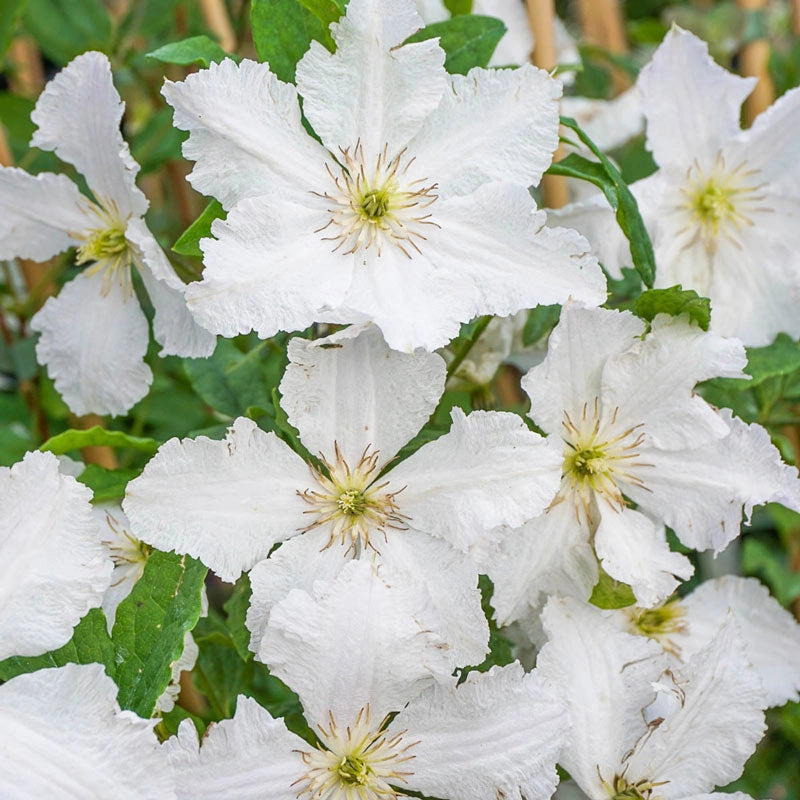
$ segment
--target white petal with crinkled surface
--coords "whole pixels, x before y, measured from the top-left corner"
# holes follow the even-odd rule
[[[84,271],[64,286],[56,298],[51,297],[31,321],[31,328],[41,333],[36,348],[37,360],[47,366],[49,374],[70,409],[77,414],[124,414],[146,394],[152,380],[152,371],[143,361],[149,340],[147,321],[136,298],[116,279],[105,281],[104,269],[91,275]]]
[[[297,65],[297,87],[303,98],[303,110],[313,128],[327,148],[333,153],[361,144],[368,158],[376,158],[387,144],[390,160],[409,142],[426,118],[437,106],[446,87],[447,77],[444,68],[444,54],[437,39],[401,46],[404,41],[424,24],[411,3],[392,0],[351,0],[343,17],[330,28],[337,47],[333,54],[316,41]]]
[[[219,441],[200,436],[195,439],[171,439],[162,446],[138,478],[128,484],[123,508],[140,539],[160,549],[189,554],[199,559],[224,580],[232,581],[267,555],[276,542],[294,535],[304,524],[303,512],[307,506],[297,493],[313,482],[307,466],[289,447],[272,433],[265,433],[247,418],[238,418],[231,427],[225,440]]]
[[[654,466],[643,475],[648,490],[632,485],[625,485],[625,491],[642,510],[664,522],[673,529],[683,544],[698,550],[713,549],[718,553],[739,534],[743,513],[748,522],[753,506],[771,502],[779,502],[795,510],[800,510],[800,484],[796,468],[784,464],[767,431],[757,424],[746,424],[723,408],[719,413],[723,421],[731,427],[727,437],[690,450],[668,451],[650,447],[643,443],[639,449],[641,460]]]
[[[681,701],[678,707],[639,744],[627,764],[629,780],[667,781],[664,797],[668,800],[679,800],[692,793],[710,791],[739,777],[747,760],[766,731],[763,711],[766,701],[757,675],[749,662],[734,623],[729,619],[710,644],[696,655],[688,664],[673,670],[675,684],[679,690]]]
[[[270,192],[297,200],[324,177],[325,150],[303,129],[296,87],[278,80],[265,63],[261,64],[245,59],[238,65],[229,58],[190,75],[182,82],[166,81],[162,91],[167,101],[175,109],[174,126],[191,133],[183,147],[184,158],[197,162],[187,179],[198,192],[215,196],[227,210],[243,199]]]
[[[788,701],[796,701],[800,692],[800,623],[769,594],[769,590],[755,579],[727,575],[703,583],[682,601],[687,613],[686,629],[674,637],[684,660],[690,658],[709,643],[731,612],[745,646],[747,656],[758,674],[766,693],[769,706],[782,705]]]
[[[486,532],[500,525],[519,526],[544,511],[555,495],[560,481],[561,457],[560,449],[527,428],[517,415],[505,412],[476,411],[466,416],[460,409],[453,408],[451,429],[447,434],[425,445],[389,473],[393,486],[406,486],[397,500],[402,513],[410,517],[413,528],[444,538],[457,547],[465,549]]]
[[[652,701],[655,694],[650,682],[657,680],[668,663],[657,643],[619,630],[614,622],[605,618],[600,610],[576,599],[552,597],[543,611],[543,622],[550,642],[537,659],[537,672],[558,691],[568,706],[571,728],[570,739],[559,762],[587,793],[607,797],[601,781],[613,778],[625,755],[645,731],[642,709]]]
[[[99,539],[97,528],[91,514],[91,492],[73,478],[60,473],[57,460],[51,453],[32,452],[11,468],[0,467],[0,660],[14,655],[35,656],[64,645],[72,636],[73,628],[89,609],[99,605],[109,581],[113,565]]]
[[[428,353],[408,354],[390,350],[376,326],[352,326],[331,336],[313,341],[297,338],[291,340],[288,347],[289,362],[280,385],[281,403],[306,448],[313,453],[323,453],[331,461],[334,457],[334,441],[351,469],[356,465],[367,447],[380,453],[379,463],[384,464],[396,455],[400,448],[412,439],[432,414],[444,389],[445,363],[438,354]]]
[[[409,150],[417,157],[420,170],[436,178],[442,197],[467,194],[486,182],[501,181],[527,186],[538,184],[558,145],[559,101],[562,91],[561,83],[546,72],[528,64],[518,69],[491,70],[474,68],[466,75],[449,76],[451,86],[409,146]]]
[[[0,166],[0,260],[8,260],[18,257],[43,261],[71,246],[81,243],[80,235],[88,228],[91,219],[88,211],[90,204],[81,194],[75,184],[67,176],[44,173],[34,176],[20,169]]]
[[[76,57],[48,83],[39,98],[30,119],[38,126],[30,145],[53,151],[63,160],[73,165],[84,176],[89,187],[99,202],[107,209],[116,208],[122,220],[130,216],[142,216],[149,206],[146,198],[134,183],[140,166],[131,157],[127,143],[123,140],[120,127],[124,106],[113,84],[110,63],[105,54],[90,51]]]
[[[166,740],[162,746],[169,761],[176,785],[178,800],[219,800],[222,796],[238,800],[296,800],[298,787],[292,785],[304,774],[305,767],[298,751],[308,748],[308,744],[287,729],[282,719],[275,719],[252,698],[239,695],[234,718],[210,723],[200,744],[193,722],[187,719],[181,723],[177,735]]]
[[[98,664],[81,665],[68,664],[57,669],[45,669],[13,678],[0,687],[0,795],[6,800],[30,800],[34,798],[57,798],[61,800],[104,800],[111,797],[120,800],[139,800],[145,797],[171,800],[176,797],[166,758],[159,750],[158,741],[152,729],[156,721],[141,719],[129,711],[121,711],[116,699],[117,687]]]
[[[273,607],[261,644],[260,655],[271,671],[299,695],[311,724],[326,724],[330,713],[339,722],[355,719],[361,709],[369,706],[371,718],[379,721],[388,713],[399,710],[437,677],[449,676],[452,668],[440,638],[424,628],[417,618],[425,612],[425,602],[414,587],[396,583],[388,585],[374,565],[365,560],[354,560],[347,564],[333,582],[316,581],[312,594],[296,589]]]
[[[757,82],[754,78],[741,78],[717,65],[710,57],[707,44],[689,32],[673,25],[649,63],[642,70],[637,81],[641,94],[643,111],[647,120],[647,145],[660,167],[673,162],[687,167],[697,158],[712,157],[727,139],[740,131],[740,107]]]
[[[597,503],[601,518],[594,537],[595,550],[606,572],[614,578],[630,585],[640,606],[651,607],[670,596],[682,580],[688,579],[694,572],[693,566],[686,556],[670,551],[663,526],[640,513],[628,508],[620,511],[601,501]]]
[[[503,667],[494,667],[486,673],[473,672],[457,687],[451,684],[432,688],[402,711],[388,728],[387,735],[407,729],[404,738],[420,741],[408,752],[414,757],[409,763],[408,787],[424,794],[460,800],[482,800],[497,797],[517,800],[550,800],[558,780],[554,765],[565,738],[567,721],[564,706],[533,672],[526,675],[518,662]]]

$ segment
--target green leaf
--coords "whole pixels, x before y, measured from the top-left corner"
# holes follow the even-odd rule
[[[695,290],[684,290],[679,285],[664,289],[651,289],[640,295],[636,302],[636,314],[650,323],[658,313],[665,313],[671,316],[686,314],[704,330],[708,330],[710,320],[711,308],[709,299],[698,295]]]
[[[615,609],[627,607],[636,604],[636,598],[630,586],[614,579],[599,566],[600,577],[592,592],[589,602],[602,609]]]
[[[800,346],[785,333],[780,333],[772,344],[759,348],[747,348],[748,363],[744,371],[754,378],[746,385],[750,387],[758,385],[769,378],[791,374],[800,369]]]
[[[25,8],[27,0],[3,0],[0,3],[0,58],[4,55],[16,31],[17,26]]]
[[[151,115],[145,124],[136,134],[130,142],[132,155],[141,166],[141,174],[145,174],[156,170],[169,160],[178,160],[181,156],[181,146],[186,137],[185,133],[172,125],[172,110],[167,108],[161,108]]]
[[[557,305],[547,305],[545,306],[538,306],[529,312],[522,334],[522,338],[524,346],[529,346],[535,343],[551,330],[557,324],[560,314],[561,306]]]
[[[227,213],[217,200],[211,200],[199,217],[181,235],[172,247],[173,252],[183,255],[201,258],[203,254],[199,245],[200,239],[211,237],[211,225],[215,219],[226,219]]]
[[[337,21],[345,11],[347,0],[298,0],[299,4],[307,9],[322,22],[326,29],[330,26],[330,24]]]
[[[128,483],[140,474],[141,469],[133,468],[111,470],[95,464],[88,464],[79,476],[77,480],[91,489],[93,493],[93,502],[105,502],[123,497]]]
[[[561,124],[575,132],[579,138],[599,160],[599,163],[591,161],[575,153],[571,153],[565,158],[551,165],[547,173],[585,180],[592,183],[602,190],[612,208],[615,209],[617,221],[629,242],[633,264],[646,286],[652,288],[655,275],[655,261],[651,241],[640,214],[636,201],[616,167],[599,149],[573,119],[561,116]]]
[[[490,634],[489,639],[489,652],[483,662],[479,665],[465,668],[462,673],[462,678],[472,671],[485,672],[495,665],[507,665],[514,660],[512,643],[500,633],[494,618],[494,611],[491,605],[495,585],[487,575],[479,575],[479,587],[481,594],[481,607],[488,621]]]
[[[189,557],[155,550],[150,553],[143,573],[130,594],[118,607],[112,634],[117,665],[116,678],[119,689],[118,698],[122,708],[132,710],[144,719],[151,716],[158,698],[165,690],[171,678],[171,665],[182,654],[185,633],[193,629],[201,615],[202,589],[207,569],[202,563]]]
[[[107,674],[113,678],[115,673],[114,648],[107,631],[106,618],[101,608],[94,608],[89,611],[75,627],[71,640],[59,649],[38,656],[30,657],[16,656],[0,661],[0,681],[8,680],[18,675],[46,668],[63,666],[68,663],[88,664],[93,663],[103,664]]]
[[[468,14],[472,13],[473,4],[473,0],[444,0],[444,6],[451,14],[453,16]]]
[[[327,26],[321,19],[296,0],[252,0],[250,20],[254,45],[260,60],[268,62],[273,73],[281,80],[294,83],[296,65],[308,49],[312,40],[319,41],[332,52],[334,45]]]
[[[88,50],[100,50],[108,53],[112,30],[110,17],[101,0],[29,0],[23,17],[26,30],[32,35],[45,55],[55,63],[62,66],[79,54]]]
[[[506,32],[506,28],[502,21],[493,17],[474,15],[454,16],[448,20],[428,25],[407,39],[406,43],[418,42],[439,37],[439,43],[446,55],[444,66],[446,70],[452,74],[465,74],[473,67],[486,67],[499,41]]]
[[[247,612],[250,604],[251,588],[248,575],[244,573],[236,583],[232,594],[222,606],[226,614],[226,625],[231,640],[240,658],[244,661],[250,660],[254,654],[249,650],[250,633],[245,624]]]
[[[39,449],[45,452],[51,452],[56,455],[60,455],[89,446],[108,446],[116,448],[131,448],[153,455],[161,444],[157,441],[147,437],[132,436],[121,431],[109,430],[99,426],[95,426],[86,430],[69,429],[48,439]]]
[[[38,371],[38,366],[35,351],[36,337],[30,336],[22,339],[18,339],[10,346],[9,351],[15,375],[18,380],[30,379],[36,375]]]
[[[212,63],[218,63],[226,58],[238,59],[225,51],[219,44],[206,35],[198,35],[176,42],[168,44],[146,54],[146,57],[165,63],[183,65],[198,64],[206,68]]]

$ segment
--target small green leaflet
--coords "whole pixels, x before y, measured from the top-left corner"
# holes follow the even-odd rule
[[[211,237],[211,227],[214,219],[225,219],[227,214],[221,205],[217,200],[211,200],[199,217],[182,233],[171,249],[180,255],[202,258],[203,254],[199,245],[200,239]]]
[[[62,455],[71,451],[92,446],[108,446],[116,448],[132,448],[153,455],[161,444],[157,441],[150,438],[129,435],[120,431],[109,430],[97,425],[86,430],[69,429],[48,439],[39,449],[45,452],[51,452],[57,455]]]
[[[636,302],[635,309],[638,316],[650,322],[660,313],[665,313],[672,316],[686,314],[704,330],[708,330],[711,312],[710,299],[698,295],[695,290],[683,290],[680,284],[666,289],[651,289],[640,295]]]
[[[146,54],[147,58],[171,64],[183,65],[198,64],[207,68],[213,63],[217,63],[226,58],[239,59],[223,50],[215,41],[205,35],[199,35],[176,42],[168,44]]]
[[[579,138],[599,160],[599,163],[591,161],[575,153],[571,153],[562,160],[551,165],[546,174],[565,176],[587,181],[592,183],[602,190],[610,205],[615,210],[618,223],[629,242],[634,266],[646,286],[652,288],[655,275],[655,261],[651,241],[642,219],[635,199],[616,168],[580,127],[575,120],[567,117],[561,117],[561,124],[575,132]]]
[[[589,601],[593,605],[602,609],[615,609],[627,607],[636,604],[636,598],[630,586],[611,577],[599,566],[600,579],[595,586]]]
[[[111,470],[92,463],[86,465],[82,473],[78,476],[77,480],[92,490],[94,503],[105,502],[122,498],[128,483],[140,474],[141,469],[135,468],[128,468]]]

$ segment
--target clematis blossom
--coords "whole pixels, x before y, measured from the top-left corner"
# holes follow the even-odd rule
[[[119,131],[124,106],[113,84],[108,57],[98,52],[86,52],[76,58],[46,85],[31,116],[37,128],[30,144],[55,153],[82,173],[94,197],[83,195],[75,183],[63,175],[44,173],[34,176],[16,168],[0,168],[0,260],[19,257],[42,261],[70,247],[77,247],[77,264],[88,266],[41,309],[31,321],[31,328],[41,334],[36,349],[37,359],[44,364],[70,409],[76,413],[123,414],[146,394],[153,377],[150,368],[142,361],[148,346],[148,326],[133,289],[131,270],[135,265],[155,309],[154,334],[163,355],[208,356],[214,349],[215,337],[195,323],[184,302],[184,286],[143,220],[149,203],[134,182],[139,169]]]
[[[431,637],[412,616],[399,617],[397,608],[421,602],[413,588],[400,585],[389,588],[377,577],[371,564],[352,561],[333,582],[319,581],[311,593],[296,588],[272,612],[268,636],[270,669],[299,695],[308,723],[314,728],[317,740],[313,746],[294,734],[251,699],[239,696],[235,717],[210,726],[201,745],[191,722],[182,723],[177,736],[164,744],[174,770],[179,799],[205,800],[235,788],[237,798],[368,800],[406,797],[406,790],[458,800],[522,800],[548,800],[556,786],[555,758],[564,740],[565,710],[535,674],[525,675],[517,663],[481,674],[471,673],[460,686],[449,676],[437,683],[430,667],[444,658]],[[410,599],[398,602],[396,595],[410,593]]]
[[[91,508],[91,491],[60,471],[57,459],[50,453],[31,452],[11,468],[0,467],[0,660],[16,655],[34,656],[59,648],[71,639],[74,627],[90,608],[99,606],[110,579],[113,565],[99,539]]]
[[[563,302],[569,296],[592,305],[605,301],[605,280],[584,239],[572,231],[545,227],[545,215],[536,209],[527,187],[538,183],[557,146],[559,82],[531,65],[503,71],[474,69],[466,76],[446,74],[438,40],[402,44],[423,25],[411,0],[352,0],[341,20],[331,26],[336,53],[314,42],[297,66],[297,88],[279,81],[266,64],[226,60],[177,83],[167,82],[163,94],[175,110],[174,125],[189,132],[183,155],[196,162],[189,179],[196,190],[217,197],[229,214],[212,225],[213,239],[203,239],[204,278],[187,289],[188,304],[198,322],[225,337],[254,330],[264,339],[281,330],[302,330],[315,321],[343,323],[375,321],[391,347],[405,351],[440,348],[457,334],[460,324],[480,314],[506,315],[542,303]],[[303,99],[303,113],[322,142],[310,137],[301,123],[299,96]]]
[[[352,558],[376,559],[401,582],[408,582],[430,599],[438,619],[430,624],[448,641],[457,664],[478,664],[484,657],[488,632],[477,589],[477,570],[466,552],[473,541],[500,524],[520,525],[546,508],[558,488],[560,455],[515,415],[502,412],[452,412],[452,429],[392,467],[394,456],[416,434],[435,409],[444,387],[445,364],[436,353],[403,354],[389,349],[375,325],[353,326],[321,340],[292,339],[288,348],[290,362],[281,384],[282,404],[308,452],[319,454],[319,462],[310,466],[273,433],[264,433],[250,419],[236,419],[225,441],[173,439],[163,445],[138,478],[128,485],[124,508],[139,538],[156,547],[196,556],[226,581],[252,568],[251,647],[257,654],[259,637],[271,605],[293,587],[336,575]],[[275,543],[284,544],[266,560]]]
[[[176,796],[168,764],[153,730],[156,720],[143,720],[130,711],[121,711],[116,699],[117,687],[100,664],[68,664],[59,668],[45,669],[15,677],[0,686],[0,795],[6,800],[29,800],[33,798],[56,797],[60,800],[84,800],[88,798],[114,798],[130,800],[146,797],[173,800]]]
[[[598,575],[597,558],[610,576],[631,585],[640,605],[651,606],[671,595],[680,579],[693,573],[689,560],[668,548],[663,526],[669,525],[687,548],[720,551],[739,535],[743,514],[747,522],[754,505],[775,501],[800,510],[800,482],[795,468],[785,465],[762,426],[745,424],[726,410],[716,410],[693,392],[697,383],[717,376],[741,377],[746,355],[740,342],[703,331],[684,317],[657,316],[645,336],[645,323],[628,312],[567,306],[551,335],[546,358],[523,378],[523,387],[531,399],[530,417],[563,452],[562,481],[558,496],[545,515],[514,531],[497,531],[495,548],[484,546],[480,557],[495,586],[494,605],[501,623],[518,619],[541,605],[543,593],[575,594],[587,600]]]
[[[647,145],[660,169],[653,175],[631,186],[653,241],[657,266],[655,287],[683,286],[711,299],[711,328],[723,336],[736,336],[749,346],[767,346],[781,330],[800,337],[800,319],[796,312],[800,294],[800,244],[798,223],[800,192],[795,167],[800,161],[795,131],[800,123],[800,89],[790,90],[757,118],[749,130],[740,130],[740,106],[757,81],[729,73],[712,61],[705,42],[674,25],[637,81],[647,125]],[[627,241],[614,223],[612,210],[599,193],[588,201],[553,212],[553,219],[576,227],[589,238],[605,267],[617,278],[620,267],[630,263]]]

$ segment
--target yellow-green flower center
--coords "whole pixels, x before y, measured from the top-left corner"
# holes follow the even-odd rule
[[[342,492],[337,501],[340,510],[347,515],[356,516],[361,514],[365,511],[367,503],[367,499],[362,491],[355,489],[349,489]]]
[[[654,790],[666,782],[655,782],[647,780],[641,780],[631,783],[624,777],[617,775],[610,784],[604,783],[605,788],[609,793],[610,800],[659,800],[659,797],[653,794]]]
[[[118,259],[127,251],[128,247],[124,227],[120,225],[113,225],[112,227],[94,230],[86,239],[82,246],[78,248],[76,262],[77,264]]]
[[[680,647],[674,637],[685,632],[687,627],[686,610],[683,604],[678,599],[674,599],[657,608],[644,609],[634,606],[626,609],[629,620],[629,630],[633,633],[657,640],[666,651],[673,653],[676,657],[680,657]]]
[[[368,764],[362,759],[356,756],[348,755],[343,757],[339,765],[338,774],[346,784],[353,785],[366,785],[372,772]]]
[[[365,193],[358,204],[364,217],[369,220],[373,221],[377,221],[385,216],[389,208],[391,200],[391,186],[388,185],[378,189],[371,189]]]

